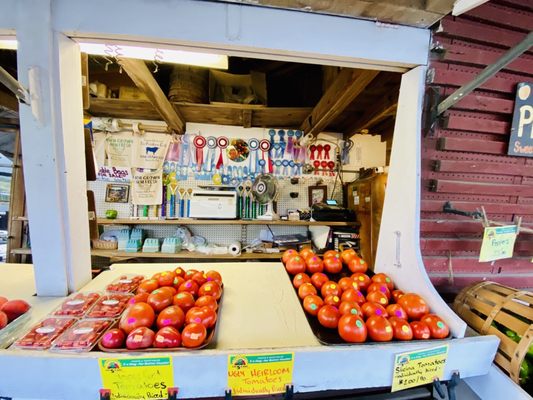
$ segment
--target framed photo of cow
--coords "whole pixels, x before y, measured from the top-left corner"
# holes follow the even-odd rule
[[[106,191],[105,202],[116,203],[128,203],[129,199],[129,192],[130,186],[126,184],[107,184]]]

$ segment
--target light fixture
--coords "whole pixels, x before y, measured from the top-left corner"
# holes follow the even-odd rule
[[[0,49],[15,50],[17,49],[17,43],[16,39],[0,39]]]
[[[119,44],[100,43],[90,42],[78,42],[80,46],[80,51],[90,54],[104,56],[112,58],[117,57],[121,57],[139,59],[150,61],[183,64],[220,69],[228,69],[228,57],[223,55],[177,50],[173,50],[166,48],[159,48],[135,46]]]

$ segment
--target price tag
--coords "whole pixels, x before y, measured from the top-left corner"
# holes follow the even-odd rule
[[[432,383],[437,378],[442,380],[448,352],[448,345],[438,347],[397,354],[395,360],[392,387],[391,391],[393,392]]]
[[[168,395],[167,388],[174,387],[174,381],[172,361],[171,357],[137,357],[133,358],[99,358],[100,373],[102,378],[102,388],[111,390],[111,400],[116,399],[167,399]]]
[[[512,257],[515,242],[517,234],[517,225],[508,225],[510,226],[494,227],[485,227],[479,260],[481,262],[488,262]]]
[[[286,385],[292,384],[292,380],[294,360],[294,353],[278,353],[274,354],[250,354],[228,355],[228,386],[232,391],[232,396],[259,395],[265,395],[285,392]]]

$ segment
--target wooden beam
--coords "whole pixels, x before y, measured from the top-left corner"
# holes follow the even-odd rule
[[[300,127],[306,134],[310,133],[315,136],[324,129],[340,115],[353,100],[357,98],[379,73],[379,71],[369,70],[365,70],[343,69],[337,76],[331,85],[309,115],[303,122]]]
[[[19,104],[17,98],[13,95],[4,91],[0,91],[0,106],[5,107],[13,111],[18,112],[19,106]]]
[[[138,88],[145,93],[149,100],[160,115],[170,128],[180,134],[184,133],[185,127],[185,121],[176,109],[172,105],[169,101],[150,71],[147,67],[144,61],[135,59],[120,58],[119,63],[130,77]]]
[[[13,173],[11,181],[8,228],[8,237],[6,255],[8,263],[21,262],[20,257],[10,252],[13,249],[22,247],[23,241],[24,221],[15,218],[24,216],[25,210],[25,200],[24,179],[22,165],[22,160],[20,138],[20,133],[17,131],[15,139],[13,163]]]
[[[242,112],[242,126],[245,128],[251,128],[252,124],[252,119],[253,113],[252,109],[244,109]]]
[[[89,78],[88,55],[87,53],[81,53],[81,64],[82,70],[81,68],[82,80],[82,90],[83,110],[88,110],[90,107]]]
[[[367,130],[391,116],[395,115],[397,107],[397,97],[392,101],[390,100],[383,103],[378,103],[364,115],[362,119],[357,120],[351,128],[345,133],[349,137],[366,129]]]

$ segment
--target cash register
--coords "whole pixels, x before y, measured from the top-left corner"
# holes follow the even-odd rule
[[[330,199],[324,202],[316,203],[312,205],[311,213],[312,213],[311,217],[316,221],[355,221],[356,217],[355,212],[346,208],[342,207],[338,205],[336,200]]]

